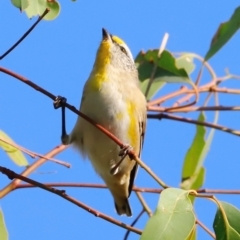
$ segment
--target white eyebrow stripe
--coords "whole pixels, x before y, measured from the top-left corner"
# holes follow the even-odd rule
[[[130,50],[126,44],[118,44],[123,47],[124,47],[129,57],[131,58],[132,62],[134,62],[134,60],[132,54]]]

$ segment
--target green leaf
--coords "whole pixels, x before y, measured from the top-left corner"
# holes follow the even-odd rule
[[[199,174],[201,167],[202,169],[202,164],[199,164],[201,160],[201,156],[204,148],[205,142],[204,138],[206,133],[205,127],[204,127],[200,125],[196,125],[196,133],[191,146],[188,151],[185,157],[182,173],[182,182],[181,187],[185,189],[191,189],[192,186],[196,179]],[[204,121],[205,117],[203,113],[201,112],[198,118],[198,121]]]
[[[212,40],[210,47],[205,57],[205,61],[209,60],[214,54],[222,48],[235,33],[239,28],[240,26],[240,7],[239,7],[235,9],[235,10],[229,21],[220,24],[220,25]]]
[[[219,208],[218,209],[216,213],[213,225],[214,230],[216,235],[216,239],[227,240],[239,240],[240,238],[240,211],[234,206],[228,203],[219,201],[220,204],[224,212]]]
[[[2,139],[10,143],[11,143],[15,144],[13,140],[6,134],[2,131],[0,130],[0,146],[17,165],[22,166],[27,166],[28,164],[28,163],[27,159],[26,159],[21,151],[15,147],[12,146],[7,143],[3,142],[1,139]]]
[[[138,70],[140,83],[140,87],[143,93],[145,94],[155,65],[153,61],[149,60],[146,58],[146,54],[142,52],[140,52],[136,58],[135,60],[136,66]],[[147,96],[147,100],[149,100],[153,97],[154,97],[157,92],[163,87],[165,83],[162,78],[164,76],[162,73],[160,68],[158,67],[156,67],[155,75],[153,77],[153,81],[151,85],[150,89]],[[158,50],[154,50],[152,54],[154,55],[158,54]]]
[[[150,50],[145,53],[141,52],[138,55],[135,60],[136,64],[139,74],[140,85],[143,92],[145,95],[150,80],[151,78],[152,83],[149,91],[147,97],[148,100],[152,98],[164,85],[166,82],[171,83],[186,83],[191,84],[195,89],[195,86],[188,76],[187,72],[182,68],[178,68],[176,64],[176,60],[171,53],[165,50],[161,54],[158,58],[158,50]]]
[[[46,9],[47,8],[50,10],[45,16],[43,19],[48,20],[52,20],[56,18],[59,15],[60,11],[60,4],[55,0],[50,1],[44,0],[29,0],[29,5],[25,10],[26,13],[29,18],[31,18],[35,16],[41,16]]]
[[[198,189],[202,187],[204,183],[205,177],[205,170],[202,166],[201,168],[198,172],[188,179],[187,179],[181,183],[181,188],[186,190],[191,189]],[[192,203],[194,202],[195,198],[194,196],[190,195],[189,197]]]
[[[193,60],[194,58],[187,53],[183,54],[179,57],[176,60],[176,64],[177,68],[181,68],[185,69],[185,70],[188,74],[189,75],[193,72],[196,66],[195,65],[193,62]]]
[[[156,78],[152,83],[150,89],[148,93],[148,97],[147,100],[149,100],[154,97],[159,90],[165,85],[164,78]],[[143,93],[147,93],[146,92],[149,82],[150,79],[147,79],[141,83],[140,88]]]
[[[182,180],[181,187],[184,189],[199,189],[203,185],[205,177],[205,171],[203,167],[204,161],[206,157],[213,139],[215,129],[212,128],[209,133],[206,141],[205,142],[205,137],[206,131],[204,127],[199,125],[196,125],[197,130],[193,142],[186,155],[184,162],[182,174]],[[214,123],[215,125],[218,121],[219,115],[219,111],[215,111]],[[201,112],[198,119],[200,121],[204,121],[205,117],[203,113]]]
[[[193,189],[198,189],[202,187],[204,183],[205,177],[205,170],[202,166],[199,171],[194,174],[190,177],[185,180],[181,183],[181,188],[186,190]],[[191,195],[190,198],[193,198]]]
[[[8,234],[4,219],[4,216],[2,211],[0,208],[0,239],[3,240],[8,240]]]
[[[159,59],[157,59],[158,66],[165,70],[169,72],[170,75],[175,76],[181,77],[185,79],[183,80],[189,82],[189,80],[187,72],[183,68],[179,69],[178,69],[176,65],[175,59],[171,53],[165,50],[161,53],[161,55]]]
[[[51,2],[47,2],[46,7],[50,9],[50,12],[43,18],[46,20],[52,20],[54,19],[59,15],[60,11],[61,7],[60,9],[60,5],[57,1],[53,1]]]
[[[20,9],[20,11],[22,11],[28,7],[29,5],[29,1],[27,0],[11,0],[12,4],[16,7]]]
[[[190,200],[188,196],[189,192],[184,190],[173,188],[169,188],[162,191],[158,205],[156,210],[153,216],[149,219],[140,239],[143,240],[162,240],[175,239],[182,240],[191,239],[192,234],[194,233],[195,223],[195,216],[193,211],[193,207]]]
[[[196,235],[197,237],[197,232],[196,234],[197,229],[195,226],[193,230],[186,240],[195,240],[197,239]]]

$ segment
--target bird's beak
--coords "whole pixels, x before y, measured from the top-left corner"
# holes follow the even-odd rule
[[[108,33],[106,29],[102,28],[102,40],[106,40],[106,41],[111,39],[111,35]]]

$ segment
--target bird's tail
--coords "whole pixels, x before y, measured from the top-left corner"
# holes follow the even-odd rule
[[[130,217],[131,215],[132,217],[132,214],[131,207],[130,207],[128,199],[126,198],[123,202],[122,200],[120,205],[119,201],[117,204],[115,201],[115,206],[116,210],[119,215],[126,215]]]

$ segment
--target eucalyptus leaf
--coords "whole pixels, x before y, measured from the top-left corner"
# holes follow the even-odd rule
[[[187,53],[186,54],[182,54],[180,57],[176,58],[176,65],[179,69],[180,68],[186,69],[185,70],[188,74],[189,75],[193,72],[196,66],[195,65],[193,62],[193,60],[194,58]]]
[[[176,60],[172,54],[165,49],[158,58],[158,50],[150,50],[145,53],[141,52],[138,55],[135,60],[136,66],[138,70],[141,89],[146,96],[147,89],[149,88],[147,95],[147,101],[154,97],[155,94],[163,87],[166,82],[171,83],[186,83],[192,85],[194,89],[195,87],[194,83],[190,79],[185,69],[177,67]],[[149,85],[150,83],[150,89]]]
[[[213,225],[214,230],[216,235],[216,239],[227,240],[240,240],[240,211],[234,206],[228,203],[219,201],[224,211],[223,213],[220,208],[218,208],[215,217]],[[224,214],[228,218],[226,219],[224,218]]]
[[[8,240],[8,233],[4,219],[4,216],[2,211],[0,208],[0,239],[3,240]]]
[[[35,16],[41,16],[43,13],[47,8],[50,10],[45,16],[43,19],[48,20],[52,20],[56,18],[59,15],[60,11],[60,5],[57,0],[52,1],[42,0],[28,0],[29,2],[29,4],[25,11],[28,17],[31,18]]]
[[[156,210],[154,214],[147,223],[140,239],[143,240],[163,240],[174,239],[183,240],[190,239],[194,233],[195,229],[195,215],[193,211],[193,207],[188,195],[189,195],[189,192],[181,189],[169,188],[162,191],[159,202]]]
[[[185,157],[184,162],[182,173],[182,180],[181,187],[184,189],[197,189],[201,187],[203,185],[205,177],[205,171],[203,167],[203,165],[212,142],[215,130],[214,128],[211,129],[207,137],[207,140],[205,140],[206,131],[204,126],[196,125],[196,133],[193,141],[191,146],[188,151]],[[216,124],[218,121],[219,116],[219,112],[215,110],[214,122],[212,123]],[[205,117],[203,113],[201,112],[198,117],[198,121],[205,121]]]
[[[12,4],[16,7],[20,9],[20,11],[22,11],[26,9],[29,5],[29,0],[11,0]]]
[[[200,125],[196,125],[196,133],[192,143],[185,157],[184,162],[182,173],[182,182],[181,187],[185,189],[191,189],[193,182],[195,182],[196,178],[199,173],[201,167],[199,163],[201,155],[203,151],[205,143],[205,137],[206,131],[205,127]],[[205,117],[203,113],[201,112],[198,117],[198,121],[204,121]]]
[[[209,60],[212,56],[218,52],[230,39],[236,32],[239,29],[240,25],[240,7],[239,7],[235,9],[235,10],[229,21],[220,24],[220,25],[211,42],[211,44],[209,49],[205,57],[205,61]]]
[[[10,143],[16,144],[14,142],[7,134],[0,130],[0,146],[7,154],[13,162],[20,166],[27,166],[29,165],[27,160],[21,151],[15,147],[10,145],[9,144],[2,141],[1,139],[2,139]]]

